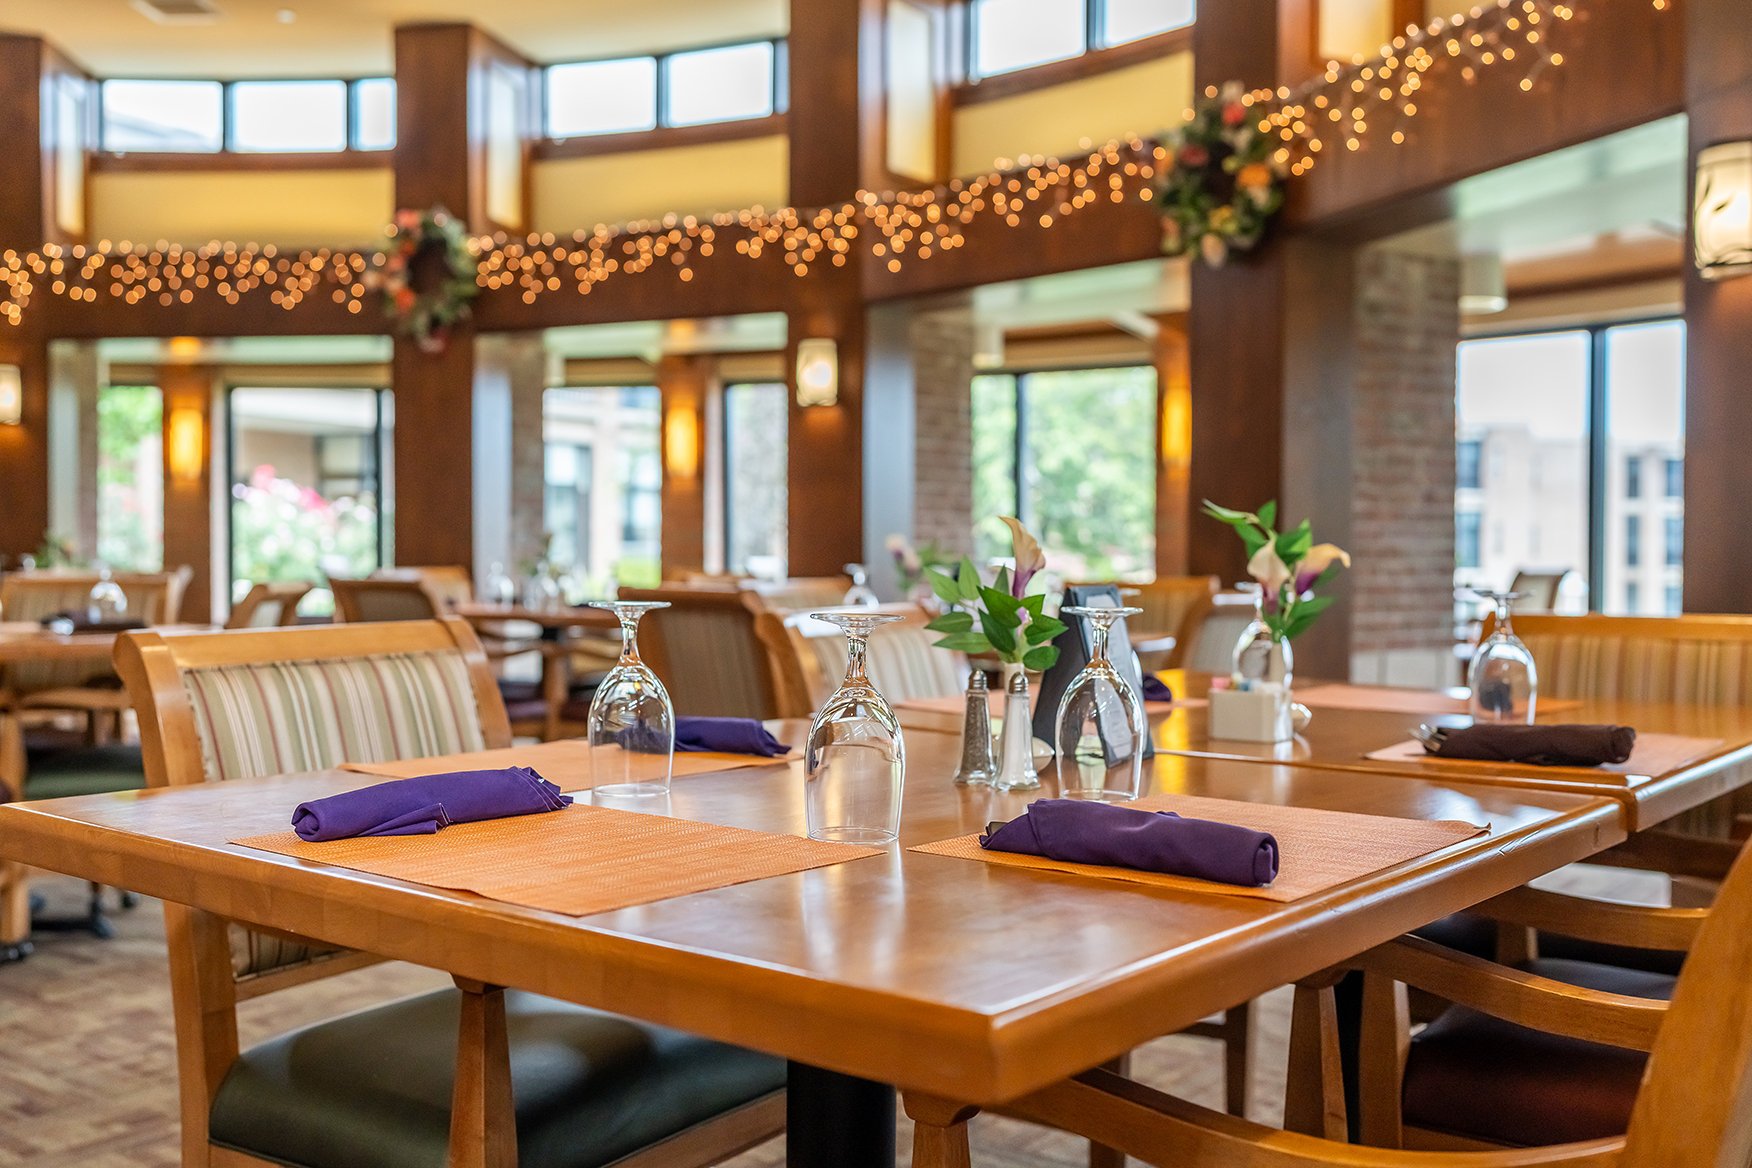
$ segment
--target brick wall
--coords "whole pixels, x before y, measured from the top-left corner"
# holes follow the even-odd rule
[[[1369,247],[1358,253],[1355,292],[1355,375],[1351,552],[1354,557],[1352,647],[1353,656],[1448,650],[1452,643],[1454,539],[1456,345],[1459,339],[1459,262]]]
[[[918,545],[934,541],[941,547],[959,552],[972,552],[973,503],[971,390],[973,342],[972,324],[961,314],[942,313],[917,315],[910,326],[914,378],[915,440],[915,478],[913,542]]]

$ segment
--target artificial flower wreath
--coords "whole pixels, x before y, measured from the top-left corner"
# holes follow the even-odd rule
[[[396,331],[411,337],[427,352],[443,352],[451,326],[469,314],[469,301],[478,293],[476,256],[470,250],[468,236],[462,225],[441,206],[426,211],[398,210],[382,250],[382,264],[371,269],[385,297],[385,311]]]
[[[1163,138],[1171,157],[1157,182],[1157,201],[1163,220],[1163,251],[1176,256],[1197,248],[1209,266],[1221,266],[1233,250],[1247,250],[1257,244],[1283,200],[1284,167],[1275,157],[1276,143],[1243,100],[1245,90],[1239,82],[1229,82],[1213,97],[1199,97],[1188,123]]]

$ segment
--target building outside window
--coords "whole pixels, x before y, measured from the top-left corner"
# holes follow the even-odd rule
[[[1664,519],[1665,537],[1665,565],[1670,566],[1681,566],[1683,562],[1683,519],[1677,516],[1669,516]]]
[[[660,404],[657,388],[647,386],[567,387],[548,389],[544,396],[545,487],[543,524],[550,562],[571,576],[575,590],[585,596],[612,596],[616,585],[653,586],[660,580],[661,468],[659,452]],[[528,575],[535,564],[505,565],[515,575]]]
[[[1640,611],[1639,600],[1639,590],[1637,582],[1633,580],[1625,582],[1624,589],[1624,613],[1634,615]]]
[[[1481,515],[1477,512],[1458,512],[1456,516],[1456,565],[1460,568],[1477,568],[1480,563],[1480,533]]]
[[[1669,498],[1683,498],[1683,460],[1678,458],[1668,458],[1665,462],[1665,495]]]
[[[1664,591],[1665,614],[1669,616],[1676,616],[1682,613],[1682,588],[1676,585],[1668,585]]]
[[[1633,455],[1626,460],[1625,489],[1625,497],[1629,499],[1636,499],[1641,497],[1641,472],[1642,460],[1638,457]]]
[[[1478,440],[1458,442],[1456,446],[1456,489],[1469,490],[1480,489],[1481,451],[1482,443]]]
[[[764,557],[784,563],[788,556],[787,478],[788,392],[784,383],[729,384],[724,392],[725,488],[724,495],[726,568],[733,574],[748,573],[750,560]]]
[[[117,571],[156,571],[162,570],[163,542],[162,397],[154,386],[111,386],[103,389],[98,396],[98,445],[97,558]]]
[[[1641,558],[1641,519],[1639,515],[1632,514],[1625,517],[1625,538],[1624,561],[1627,567],[1640,566]]]

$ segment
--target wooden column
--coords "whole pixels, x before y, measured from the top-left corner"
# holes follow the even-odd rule
[[[845,563],[863,558],[862,437],[865,323],[859,276],[861,248],[854,247],[843,266],[833,266],[825,255],[817,258],[808,277],[794,282],[788,314],[787,383],[791,390],[788,480],[788,568],[793,575],[837,575]],[[806,64],[790,71],[790,202],[801,210],[851,202],[860,184],[861,141],[868,130],[868,103],[880,100],[880,12],[870,0],[820,0],[793,8],[789,42],[790,59]],[[839,388],[837,405],[801,407],[795,403],[795,358],[799,339],[832,338],[838,349]]]
[[[168,572],[187,564],[194,572],[183,597],[181,615],[186,621],[205,622],[213,613],[212,426],[214,415],[214,369],[204,365],[161,365],[158,380],[162,396],[163,440],[163,566]]]
[[[22,376],[22,410],[19,424],[0,424],[0,518],[0,559],[35,552],[42,543],[48,527],[49,504],[48,437],[49,410],[47,345],[34,319],[28,316],[19,328],[0,324],[0,364],[18,365]]]
[[[1752,275],[1706,281],[1689,260],[1691,233],[1688,219],[1684,290],[1686,346],[1685,524],[1683,606],[1687,612],[1752,612],[1752,535],[1744,521],[1745,500],[1752,496],[1752,468],[1744,454],[1752,445],[1752,402],[1747,399],[1747,371],[1752,368]],[[1720,142],[1752,139],[1752,45],[1748,44],[1745,0],[1689,0],[1679,13],[1685,21],[1687,110],[1689,117],[1688,183],[1695,185],[1695,158],[1700,149]]]
[[[534,101],[539,88],[529,63],[476,28],[465,24],[427,24],[398,27],[395,32],[397,95],[397,141],[394,157],[397,208],[422,210],[442,205],[477,233],[522,233],[528,222],[527,140],[535,132]],[[477,476],[507,471],[475,465],[475,348],[472,328],[466,324],[454,329],[443,352],[426,352],[411,340],[397,336],[392,368],[395,392],[395,562],[473,566]],[[490,179],[493,160],[488,131],[493,102],[511,99],[520,128],[517,156],[518,191],[510,200],[494,196]],[[508,411],[509,396],[495,395],[479,407]]]
[[[703,571],[705,559],[705,416],[708,393],[714,372],[712,358],[703,356],[666,355],[657,362],[657,381],[661,402],[661,426],[660,439],[663,468],[661,506],[661,561],[665,579],[678,570]]]
[[[1158,578],[1188,575],[1189,522],[1193,510],[1190,495],[1191,437],[1191,393],[1187,312],[1159,315],[1155,349],[1158,391],[1155,571]]]

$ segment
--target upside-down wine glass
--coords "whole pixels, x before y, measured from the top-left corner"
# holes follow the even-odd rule
[[[1475,723],[1532,723],[1535,718],[1537,694],[1537,671],[1532,655],[1511,628],[1511,602],[1520,595],[1515,592],[1475,591],[1476,596],[1495,603],[1495,630],[1476,649],[1468,670],[1469,708]]]
[[[637,626],[644,612],[669,606],[667,602],[590,601],[590,606],[614,612],[621,626],[622,648],[620,659],[598,686],[589,711],[588,730],[594,794],[614,797],[667,795],[670,787],[676,721],[671,700],[659,679],[640,659],[637,643]]]
[[[866,642],[871,631],[883,623],[903,619],[899,614],[844,610],[812,613],[810,617],[840,626],[847,638],[847,669],[845,679],[811,723],[806,756],[806,816],[808,837],[818,840],[878,846],[897,839],[906,764],[902,732],[892,709],[865,675]]]
[[[1057,718],[1057,742],[1061,795],[1067,798],[1120,802],[1132,800],[1140,794],[1144,745],[1149,730],[1140,696],[1115,668],[1109,657],[1110,630],[1116,621],[1143,611],[1134,607],[1071,606],[1060,609],[1060,616],[1086,620],[1091,652],[1088,664],[1070,683],[1060,701]]]
[[[106,565],[100,567],[99,579],[89,592],[87,619],[92,624],[110,623],[123,619],[127,611],[127,599],[120,586],[113,581],[110,567]]]

